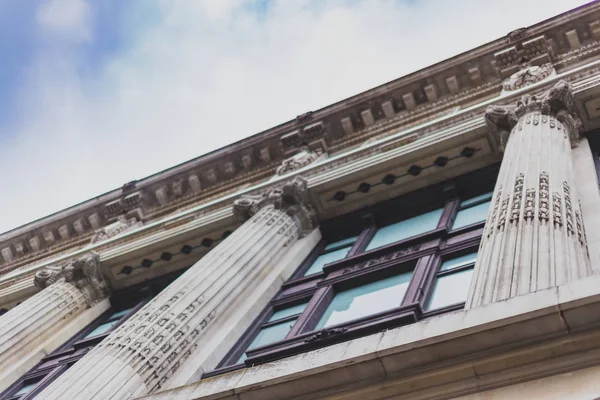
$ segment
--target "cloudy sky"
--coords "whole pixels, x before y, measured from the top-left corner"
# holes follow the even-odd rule
[[[588,2],[583,0],[126,0],[0,0],[0,233],[13,228],[217,148],[343,98],[411,72],[507,34],[514,29],[527,26]]]

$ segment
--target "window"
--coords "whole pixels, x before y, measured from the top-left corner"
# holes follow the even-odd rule
[[[324,265],[343,259],[349,254],[357,238],[356,236],[344,239],[326,245],[323,250],[306,271],[303,276],[312,275],[323,271]]]
[[[306,303],[296,305],[286,308],[273,312],[273,313],[262,326],[252,341],[245,350],[250,350],[282,340],[288,335],[300,315],[306,307]],[[245,351],[243,353],[239,358],[236,364],[243,363],[247,357]]]
[[[471,253],[443,261],[437,275],[430,299],[428,303],[427,309],[432,310],[437,309],[465,302],[470,284],[477,253]]]
[[[378,229],[366,249],[367,251],[377,248],[415,236],[422,234],[435,229],[438,225],[443,211],[443,209],[438,209],[386,226]]]
[[[107,321],[99,325],[82,338],[85,339],[97,336],[111,331],[114,326],[119,323],[124,316],[126,316],[133,309],[131,308],[120,311],[112,313],[107,317]]]
[[[350,321],[400,306],[406,292],[412,276],[412,271],[401,274],[397,275],[350,289],[342,291],[336,294],[318,323],[317,322],[316,329],[320,329]]]
[[[321,223],[323,240],[286,283],[263,312],[247,330],[214,371],[205,373],[205,377],[255,364],[266,362],[397,326],[408,324],[440,313],[462,308],[468,294],[478,246],[483,230],[497,169],[488,169],[483,173],[469,174],[450,183],[446,182],[397,199],[389,200],[367,210],[361,210]]]
[[[456,229],[465,227],[475,223],[482,222],[486,220],[493,192],[488,192],[488,193],[474,197],[470,199],[461,202],[459,209],[451,229]]]

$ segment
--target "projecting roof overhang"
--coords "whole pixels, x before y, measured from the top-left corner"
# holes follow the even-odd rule
[[[232,202],[241,195],[266,191],[297,175],[308,178],[311,197],[322,221],[326,219],[466,173],[498,162],[502,158],[498,148],[484,121],[483,114],[488,105],[514,103],[521,95],[543,92],[562,78],[569,81],[575,86],[575,95],[585,127],[589,130],[600,126],[600,114],[591,112],[600,92],[600,60],[575,68],[519,90],[501,95],[416,126],[397,132],[354,149],[317,162],[283,176],[218,198],[131,230],[101,242],[24,267],[0,277],[0,306],[33,294],[32,275],[44,266],[58,264],[89,251],[99,251],[105,273],[114,289],[126,287],[152,277],[161,275],[192,264],[211,248],[207,243],[215,244],[227,232],[238,227],[231,210]],[[380,125],[372,127],[383,134],[389,127]],[[369,191],[364,192],[357,189],[364,184],[372,185]],[[197,249],[190,252],[181,252],[184,245]],[[164,254],[183,254],[175,259]],[[436,161],[446,159],[443,166]],[[394,182],[374,185],[381,181]],[[126,274],[126,266],[133,270]],[[392,174],[395,179],[384,179]]]

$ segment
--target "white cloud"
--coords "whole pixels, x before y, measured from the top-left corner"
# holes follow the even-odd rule
[[[59,35],[63,38],[77,42],[83,42],[91,40],[90,29],[90,5],[83,0],[49,0],[42,5],[37,11],[37,21],[40,26],[53,35]]]
[[[27,73],[27,80],[22,89],[20,122],[16,137],[0,162],[5,190],[0,198],[0,232],[81,201],[250,135],[303,113],[342,99],[507,34],[511,30],[534,23],[581,4],[582,0],[463,0],[459,1],[425,0],[408,2],[385,0],[346,1],[272,0],[266,13],[258,15],[242,0],[166,1],[160,2],[162,18],[148,29],[132,29],[131,46],[104,62],[93,76],[79,74],[77,50],[42,51],[37,61]],[[90,13],[82,1],[54,0],[40,11],[40,23],[83,38]],[[70,6],[66,16],[53,8],[62,2]]]

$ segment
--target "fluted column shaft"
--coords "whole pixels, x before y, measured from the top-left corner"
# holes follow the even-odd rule
[[[315,227],[309,209],[300,202],[306,194],[306,183],[302,180],[296,180],[282,189],[258,200],[244,199],[236,205],[238,214],[251,218],[175,281],[37,397],[39,399],[127,399],[160,389],[173,374],[196,349],[196,343],[210,324],[219,323],[220,316],[236,299],[232,293],[240,293],[239,288],[252,282],[254,277],[273,266],[298,238]]]
[[[0,317],[0,389],[4,388],[9,384],[15,368],[19,368],[24,361],[29,361],[34,354],[38,352],[40,347],[56,333],[72,321],[80,313],[100,300],[88,283],[91,276],[82,273],[81,268],[85,265],[86,271],[90,269],[88,265],[98,263],[97,255],[91,254],[73,262],[66,267],[58,268],[51,268],[38,272],[35,279],[36,286],[44,289],[12,309]]]
[[[577,144],[578,123],[574,116],[571,87],[566,83],[562,81],[541,98],[525,97],[514,107],[491,107],[486,114],[488,122],[502,141],[507,143],[479,251],[473,279],[465,308],[472,308],[555,286],[592,274],[587,245],[584,224],[576,188],[571,147]]]

